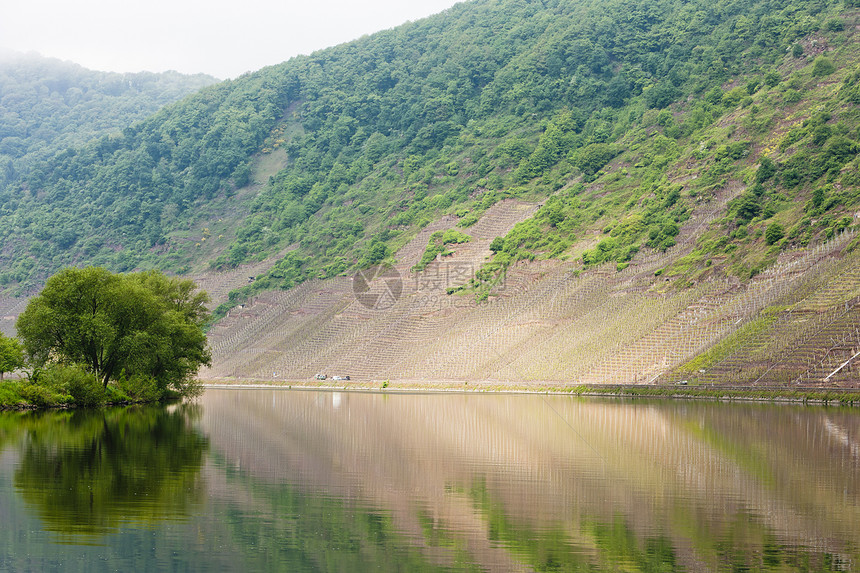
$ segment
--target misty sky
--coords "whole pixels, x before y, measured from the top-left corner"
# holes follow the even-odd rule
[[[439,12],[455,4],[457,0],[366,0],[350,2],[342,0],[107,0],[12,0],[0,8],[0,48],[22,52],[35,51],[43,55],[73,61],[91,69],[122,72],[175,70],[185,73],[203,72],[224,79],[286,60],[298,54],[304,54]]]

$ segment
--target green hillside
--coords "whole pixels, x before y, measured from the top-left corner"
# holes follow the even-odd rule
[[[215,373],[250,377],[301,362],[302,377],[322,367],[320,355],[342,361],[369,330],[378,329],[378,352],[355,357],[366,376],[426,376],[438,366],[439,379],[480,379],[487,372],[528,380],[558,380],[577,370],[584,381],[647,381],[672,369],[684,379],[723,365],[725,377],[741,372],[787,381],[830,366],[838,354],[819,356],[821,347],[838,338],[848,353],[857,289],[853,268],[858,190],[860,75],[856,7],[841,1],[755,0],[720,1],[477,0],[428,18],[209,87],[118,133],[64,151],[0,190],[0,289],[27,293],[65,264],[99,264],[120,271],[155,268],[171,272],[231,276],[216,285],[219,318],[244,301],[249,325],[234,316],[211,334],[217,358],[241,362],[246,349],[257,363],[216,364]],[[504,299],[496,310],[460,316],[437,312],[434,324],[414,308],[422,289],[406,290],[398,315],[366,317],[351,305],[349,274],[377,263],[392,264],[403,276],[433,270],[436,259],[458,261],[476,272],[441,291],[447,307]],[[485,323],[508,329],[513,319],[521,335],[491,338],[494,352],[476,359],[469,341],[485,341]],[[771,362],[791,339],[811,350],[782,371]],[[260,354],[261,335],[275,348],[291,348],[295,359]],[[413,349],[444,338],[461,341],[424,356]],[[263,292],[292,289],[286,298]],[[432,362],[448,355],[447,368]]]
[[[31,288],[64,264],[97,263],[119,270],[155,267],[183,273],[202,261],[224,268],[292,249],[254,288],[289,287],[311,277],[326,277],[386,259],[421,227],[445,213],[455,213],[466,227],[499,199],[512,196],[536,199],[561,191],[537,215],[506,239],[487,275],[521,257],[564,256],[589,224],[600,221],[609,236],[584,258],[588,265],[610,259],[622,265],[639,249],[669,247],[691,207],[733,184],[760,183],[728,208],[726,225],[732,236],[718,247],[703,242],[703,257],[742,244],[731,262],[732,272],[748,276],[768,260],[762,234],[765,220],[779,222],[786,241],[802,242],[845,225],[841,211],[850,204],[856,139],[853,12],[840,2],[759,1],[503,2],[486,0],[460,4],[441,14],[213,86],[123,131],[61,153],[2,190],[0,222],[0,282],[7,287]],[[669,176],[683,167],[698,179],[682,193]],[[226,215],[235,223],[214,235],[212,228]],[[267,154],[276,156],[269,171],[256,168]],[[611,192],[592,197],[586,192],[597,186]],[[259,185],[234,198],[259,175]],[[206,238],[216,244],[201,253]],[[759,171],[762,156],[773,158]]]
[[[0,186],[28,174],[32,165],[50,158],[69,147],[83,145],[99,136],[116,132],[155,113],[160,107],[174,102],[218,80],[202,74],[191,76],[175,72],[126,74],[92,71],[73,63],[42,57],[36,54],[0,53]]]

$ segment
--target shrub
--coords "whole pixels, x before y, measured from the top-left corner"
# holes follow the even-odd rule
[[[781,77],[779,73],[775,70],[770,70],[765,74],[764,79],[765,84],[771,87],[775,87],[781,81]]]
[[[593,143],[583,148],[572,155],[572,163],[584,174],[589,177],[594,175],[618,154],[618,149],[613,145],[601,143]]]
[[[768,245],[772,245],[779,241],[785,236],[785,232],[783,228],[780,224],[776,223],[771,223],[767,228],[765,232],[765,240]]]
[[[437,231],[432,234],[429,240],[426,248],[419,263],[414,266],[413,270],[417,272],[423,271],[438,255],[446,256],[452,254],[447,250],[446,246],[450,244],[457,244],[469,242],[472,237],[454,229],[449,229],[445,231]]]
[[[24,400],[20,392],[22,384],[12,384],[6,383],[4,384],[0,384],[0,406],[16,406],[24,403]]]
[[[87,407],[102,405],[106,400],[106,394],[103,384],[91,373],[78,366],[68,366],[56,364],[51,366],[45,370],[41,371],[35,379],[35,383],[49,392],[53,392],[62,395],[69,395],[72,401],[77,405]],[[36,404],[43,406],[47,404]]]
[[[475,224],[478,220],[478,216],[473,213],[468,213],[462,217],[458,223],[458,227],[466,228],[471,226]]]
[[[732,202],[733,207],[735,210],[736,219],[740,222],[745,222],[749,221],[758,215],[761,211],[761,205],[759,199],[753,192],[748,191]]]
[[[68,388],[68,392],[72,397],[78,406],[87,407],[93,407],[103,405],[106,401],[107,397],[105,388],[93,375],[85,373],[80,373],[83,375],[75,376],[69,379]]]
[[[825,28],[827,31],[836,32],[844,30],[845,26],[844,20],[837,18],[833,18],[825,23]]]
[[[759,168],[756,174],[756,182],[761,183],[773,177],[777,171],[777,166],[769,157],[762,157],[761,159]]]
[[[832,60],[824,56],[820,56],[815,59],[812,71],[812,75],[817,77],[830,75],[836,71],[836,67]]]
[[[136,376],[128,377],[122,376],[117,384],[118,388],[128,396],[131,400],[150,401],[156,401],[162,398],[163,393],[154,379],[144,376]]]
[[[48,389],[32,382],[28,382],[21,385],[19,392],[22,397],[29,403],[38,407],[46,407],[58,404],[57,396]]]

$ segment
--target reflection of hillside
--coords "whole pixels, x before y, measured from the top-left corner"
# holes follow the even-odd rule
[[[853,414],[827,410],[703,404],[658,404],[583,401],[559,397],[431,395],[422,396],[274,391],[240,392],[224,390],[206,392],[202,423],[216,450],[235,466],[264,481],[294,483],[304,492],[353,498],[391,512],[397,528],[420,545],[427,545],[428,523],[436,524],[461,541],[478,562],[506,570],[516,563],[496,537],[502,528],[487,507],[503,507],[503,518],[523,530],[560,529],[569,549],[598,563],[606,558],[593,520],[609,525],[620,516],[640,540],[667,536],[682,563],[693,569],[726,560],[725,542],[757,546],[773,540],[817,553],[857,554],[856,531],[860,530],[860,486],[858,448],[860,420]]]

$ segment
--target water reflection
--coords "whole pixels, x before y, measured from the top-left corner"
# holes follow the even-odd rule
[[[391,528],[431,564],[455,568],[469,561],[491,570],[566,570],[593,569],[671,570],[772,569],[846,570],[856,566],[858,553],[860,470],[858,414],[849,410],[779,406],[592,401],[558,397],[488,396],[402,396],[265,391],[241,396],[224,391],[206,394],[202,423],[214,446],[240,475],[252,476],[257,487],[289,485],[311,499],[359,500],[390,518]]]
[[[14,474],[14,485],[24,500],[34,508],[48,530],[67,535],[99,535],[114,530],[122,523],[155,524],[187,514],[188,508],[202,499],[200,472],[209,441],[191,428],[189,420],[200,407],[180,406],[170,409],[155,407],[33,414],[20,418],[18,428],[23,435],[18,466]]]
[[[363,571],[615,571],[849,571],[858,569],[860,534],[860,415],[852,409],[683,402],[629,402],[542,396],[456,395],[394,395],[273,390],[211,390],[192,406],[31,415],[0,414],[0,570]]]

